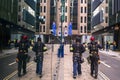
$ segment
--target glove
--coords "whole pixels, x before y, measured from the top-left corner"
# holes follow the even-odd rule
[[[98,64],[100,64],[100,60],[98,60]]]
[[[16,62],[20,61],[18,60],[20,59],[16,58]]]

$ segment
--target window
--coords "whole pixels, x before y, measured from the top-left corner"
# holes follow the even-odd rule
[[[108,17],[105,17],[105,23],[108,23]]]
[[[106,0],[106,3],[108,3],[108,0]]]
[[[81,26],[80,32],[83,33],[83,26]]]
[[[46,3],[46,0],[44,0],[44,3]]]
[[[67,22],[67,16],[65,16],[65,22]]]
[[[83,13],[83,7],[81,7],[81,13]]]
[[[43,26],[43,32],[45,32],[45,26]]]
[[[44,6],[44,12],[46,12],[46,6]]]
[[[81,23],[83,23],[83,17],[81,17]]]
[[[81,3],[83,3],[83,0],[81,0]]]
[[[87,11],[86,6],[84,12],[87,13]]]
[[[65,11],[67,12],[67,7],[66,5]]]
[[[87,20],[85,16],[84,18],[84,23],[86,23],[86,19]]]
[[[38,31],[42,32],[42,26],[41,25],[39,29],[41,30]]]
[[[108,7],[106,7],[106,13],[108,13]]]
[[[85,0],[85,4],[86,2],[86,0]]]
[[[84,33],[86,33],[86,26],[84,26]]]
[[[42,12],[42,6],[40,6],[40,12]]]

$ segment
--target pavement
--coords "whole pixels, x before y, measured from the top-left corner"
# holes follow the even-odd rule
[[[36,63],[33,61],[32,60],[29,64],[28,62],[27,69],[27,74],[19,78],[17,75],[17,71],[14,72],[9,75],[4,79],[2,80],[74,80],[73,77],[72,70],[73,66],[71,65],[73,65],[72,60],[72,54],[73,53],[69,52],[69,45],[65,45],[64,48],[64,58],[58,58],[57,55],[59,46],[60,45],[56,44],[54,46],[54,51],[51,50],[53,49],[50,49],[45,53],[43,67],[43,76],[42,78],[38,78],[40,77],[35,73],[36,69]],[[85,62],[84,60],[84,63],[82,63],[82,75],[78,76],[77,77],[75,80],[95,80],[94,78],[90,76],[90,67],[89,67],[90,65],[88,64],[86,59],[84,57]],[[99,70],[99,72],[98,79],[96,80],[108,80],[102,77],[104,77],[104,74],[103,76]],[[109,54],[114,54],[113,52],[115,51],[109,51]],[[14,52],[15,50],[13,50],[15,49],[11,50],[5,52],[10,52],[11,54],[12,50]],[[106,51],[99,51],[106,54],[107,54]],[[118,52],[115,52],[115,55],[118,55]]]

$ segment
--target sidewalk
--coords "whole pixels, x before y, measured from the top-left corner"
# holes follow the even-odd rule
[[[57,52],[59,45],[55,44],[57,45],[54,45],[54,52],[51,51],[51,48],[48,52],[47,50],[47,55],[46,53],[44,57],[43,70],[43,77],[40,79],[38,75],[37,76],[35,72],[36,70],[36,63],[34,62],[33,61],[28,64],[27,70],[27,74],[24,76],[23,76],[20,78],[17,77],[17,71],[13,73],[10,75],[5,79],[3,80],[74,80],[73,78],[72,69],[73,66],[71,65],[73,64],[72,61],[72,53],[69,52],[69,45],[65,45],[64,48],[64,58],[57,58]],[[76,80],[93,80],[95,79],[90,76],[90,71],[89,66],[85,58],[85,62],[82,65],[82,75],[77,77],[77,79]],[[98,79],[101,80],[102,80],[102,79]],[[99,78],[99,76],[97,77]]]

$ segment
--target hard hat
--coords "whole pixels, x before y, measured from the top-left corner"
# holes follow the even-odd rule
[[[41,41],[41,38],[39,37],[36,39],[39,41]]]
[[[25,34],[24,36],[23,34],[22,39],[27,40],[28,38]]]
[[[90,39],[92,41],[94,41],[95,39],[92,35]]]

